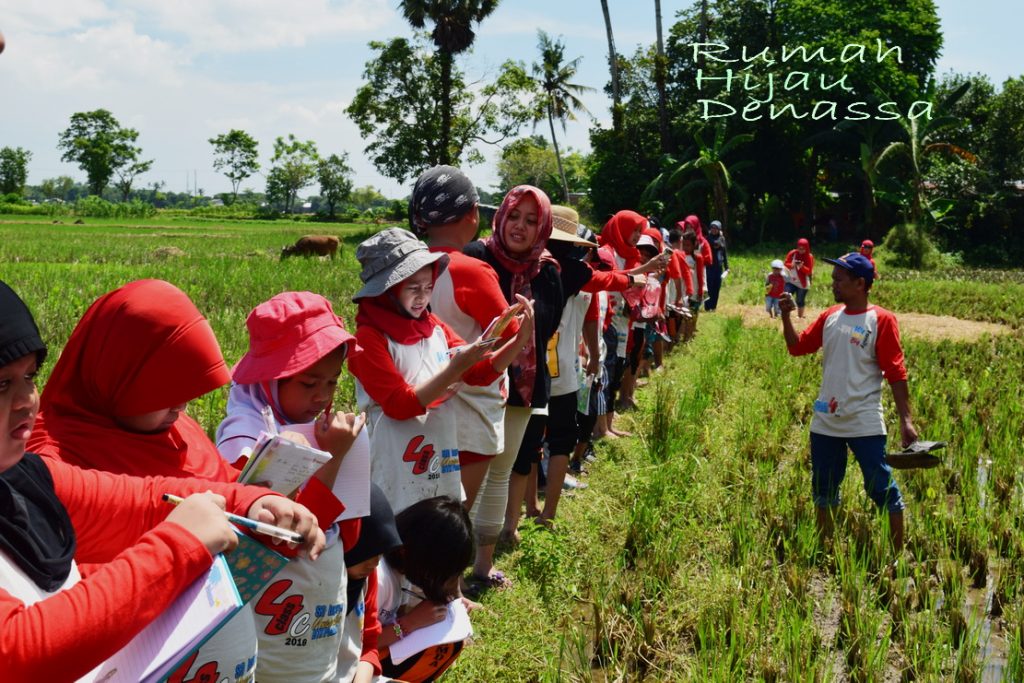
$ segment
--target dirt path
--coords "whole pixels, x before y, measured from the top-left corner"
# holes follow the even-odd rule
[[[919,313],[897,313],[902,335],[933,341],[973,341],[985,335],[996,335],[1013,334],[1013,328],[1002,324],[964,320],[949,316],[941,316]],[[730,303],[719,306],[718,312],[731,316],[740,316],[745,326],[781,327],[781,322],[769,319],[763,308]],[[822,309],[808,307],[805,311],[805,318],[801,320],[794,317],[795,326],[800,331],[818,317]]]

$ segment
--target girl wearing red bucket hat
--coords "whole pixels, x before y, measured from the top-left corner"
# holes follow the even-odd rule
[[[365,416],[332,411],[334,391],[345,360],[360,350],[327,299],[311,292],[283,292],[256,306],[246,320],[250,341],[248,350],[232,371],[233,384],[229,396],[226,417],[217,430],[216,441],[223,457],[233,463],[245,457],[266,425],[268,412],[275,428],[329,452],[335,456],[310,479],[332,488],[342,459],[353,447],[369,448],[362,430]],[[318,518],[327,533],[328,545],[316,564],[300,559],[290,562],[253,601],[259,647],[256,676],[262,682],[336,680],[344,617],[347,610],[347,573],[344,560],[344,546],[354,544],[359,532],[359,520],[337,521],[343,507],[335,498],[336,510]],[[285,612],[284,605],[303,605]]]

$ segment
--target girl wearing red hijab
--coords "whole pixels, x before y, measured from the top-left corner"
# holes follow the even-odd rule
[[[168,282],[142,279],[108,293],[94,302],[75,328],[42,393],[38,418],[28,448],[41,455],[90,469],[140,476],[193,477],[218,482],[234,482],[239,472],[223,460],[201,426],[184,412],[187,402],[226,384],[231,379],[212,329],[186,294]],[[180,673],[182,681],[220,671],[254,673],[256,662],[256,631],[251,610],[243,609],[205,645]],[[336,498],[323,486],[307,487],[300,498],[321,519],[333,520],[340,512]]]
[[[796,248],[788,252],[784,264],[788,272],[787,281],[785,291],[793,295],[797,304],[798,317],[803,319],[807,293],[811,283],[814,264],[814,258],[811,252],[809,240],[802,238],[798,240]]]
[[[613,425],[616,401],[621,389],[632,400],[632,377],[627,378],[623,388],[631,325],[629,306],[623,293],[608,292],[608,308],[611,321],[603,333],[607,349],[606,364],[609,380],[605,388],[607,411],[606,416],[607,434],[614,437],[628,434],[614,430]],[[629,270],[641,265],[641,255],[636,245],[648,223],[646,218],[635,211],[623,210],[614,214],[604,226],[598,239],[602,251],[613,260],[617,270]]]

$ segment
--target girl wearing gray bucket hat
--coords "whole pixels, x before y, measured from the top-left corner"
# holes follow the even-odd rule
[[[390,227],[359,245],[356,255],[363,268],[360,277],[365,285],[352,297],[358,304],[356,339],[363,352],[349,361],[355,379],[359,408],[366,411],[371,453],[371,479],[382,489],[396,513],[425,498],[446,494],[460,500],[461,486],[455,411],[448,401],[462,383],[479,386],[494,382],[533,337],[533,311],[531,303],[521,296],[520,331],[494,351],[496,339],[479,339],[469,345],[428,309],[435,281],[448,264],[448,254],[432,252],[408,230]]]

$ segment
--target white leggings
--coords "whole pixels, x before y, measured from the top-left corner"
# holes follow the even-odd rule
[[[507,406],[505,410],[504,425],[504,450],[491,460],[487,474],[478,493],[470,513],[473,523],[477,545],[492,545],[496,543],[504,523],[511,469],[516,459],[532,410],[526,407]]]

